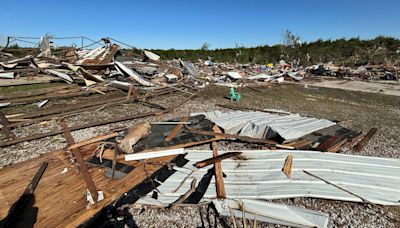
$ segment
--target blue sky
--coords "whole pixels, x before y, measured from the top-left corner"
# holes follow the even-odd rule
[[[75,0],[62,1],[14,0],[1,0],[0,35],[3,39],[6,35],[19,36],[39,36],[49,33],[58,37],[83,35],[96,40],[106,36],[114,38],[141,48],[185,49],[190,48],[199,48],[205,42],[210,43],[212,48],[234,47],[236,43],[247,47],[267,44],[272,45],[280,42],[282,33],[287,29],[299,35],[304,41],[311,41],[319,38],[326,39],[359,37],[364,38],[373,38],[378,35],[384,35],[400,38],[400,0],[383,0],[379,1],[365,0],[332,0],[328,1],[318,0],[279,1],[255,0],[208,0],[198,1],[170,0],[124,1],[120,0],[108,1],[99,0],[95,1]]]

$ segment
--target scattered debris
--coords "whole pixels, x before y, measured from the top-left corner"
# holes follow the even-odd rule
[[[11,109],[20,106],[34,108],[34,112],[0,112],[0,126],[3,137],[0,143],[2,147],[63,134],[67,143],[66,147],[24,162],[0,169],[1,204],[10,207],[0,211],[0,216],[8,224],[14,224],[14,215],[20,206],[10,206],[9,201],[20,203],[15,192],[31,180],[27,174],[44,159],[49,166],[35,197],[37,209],[41,211],[35,225],[49,227],[89,224],[102,224],[122,205],[138,202],[158,207],[171,208],[212,202],[222,216],[242,217],[245,226],[247,219],[295,227],[327,227],[329,217],[324,213],[286,205],[260,201],[265,200],[304,197],[359,202],[377,205],[400,205],[398,175],[400,164],[398,159],[368,157],[339,154],[345,146],[359,153],[379,129],[373,128],[360,140],[362,133],[344,127],[334,121],[295,114],[281,110],[246,107],[248,98],[245,87],[257,93],[274,86],[304,83],[303,91],[315,91],[313,81],[328,81],[333,77],[346,81],[391,80],[384,83],[399,79],[397,66],[380,65],[376,66],[343,67],[332,63],[323,63],[307,67],[284,62],[263,64],[231,64],[200,60],[196,62],[177,60],[165,60],[152,51],[135,49],[127,50],[120,47],[121,43],[108,37],[94,43],[101,46],[93,49],[70,47],[59,50],[53,42],[54,37],[45,34],[40,40],[36,54],[17,56],[0,51],[0,86],[41,83],[52,81],[69,83],[62,86],[0,95],[0,108]],[[211,109],[198,113],[182,112],[176,108],[198,95],[209,85],[220,86],[227,103],[242,100],[243,105],[217,104],[221,108],[235,110],[227,112]],[[110,117],[68,126],[65,118],[81,114],[91,117],[88,113],[98,112],[108,107],[133,103],[153,110]],[[113,123],[124,123],[107,132],[76,143],[71,132]],[[47,132],[40,130],[34,134],[16,134],[31,125],[40,126],[47,122],[60,123],[61,128],[53,128]],[[167,94],[180,94],[185,98],[174,106],[152,102],[150,98],[161,97]],[[32,195],[46,166],[34,178],[25,191]],[[233,140],[243,144],[243,150],[221,150],[221,145],[229,146]],[[202,145],[211,146],[212,150],[190,150],[185,148]],[[89,96],[98,96],[97,100],[78,102]],[[126,121],[153,117],[130,125]],[[310,96],[306,100],[316,102],[321,100]],[[76,172],[68,172],[66,164],[73,168]],[[74,99],[54,105],[66,98]],[[88,208],[81,206],[88,201]]]

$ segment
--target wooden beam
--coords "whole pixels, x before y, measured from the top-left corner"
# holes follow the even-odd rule
[[[282,172],[289,178],[291,177],[292,169],[293,155],[288,155],[286,158],[284,165],[282,169]]]
[[[232,138],[248,142],[266,144],[273,147],[274,146],[280,148],[289,149],[293,149],[295,148],[291,146],[281,145],[274,141],[265,139],[260,139],[244,136],[235,135],[229,134],[220,133],[210,132],[206,131],[189,129],[187,132],[195,134],[208,135],[217,136],[222,137],[228,139],[228,138]]]
[[[378,128],[371,128],[362,140],[358,143],[357,144],[353,149],[358,152],[362,150],[371,139],[376,133],[378,130]]]
[[[179,107],[191,99],[199,93],[202,91],[199,91],[199,92],[189,97],[171,108],[168,108],[165,110],[155,112],[151,112],[143,113],[127,116],[123,116],[118,118],[114,118],[110,119],[97,121],[92,123],[88,123],[83,125],[72,127],[71,126],[70,131],[73,131],[92,127],[104,125],[112,123],[120,122],[128,120],[150,116],[158,116],[171,111]],[[16,144],[22,142],[43,138],[56,135],[63,133],[64,133],[64,129],[60,129],[55,131],[43,133],[38,134],[12,140],[7,141],[0,143],[0,147],[2,147]]]
[[[78,164],[78,168],[89,190],[89,191],[93,197],[94,202],[97,202],[98,198],[98,194],[97,189],[87,168],[84,160],[78,148],[76,148],[71,150],[74,156],[75,160]],[[60,123],[60,124],[64,131],[64,136],[67,141],[68,145],[72,145],[76,143],[75,142],[66,123],[64,119],[62,119]]]
[[[217,198],[223,199],[226,198],[225,185],[224,187],[223,173],[221,163],[222,162],[218,161],[214,164],[215,174],[215,178],[216,188]],[[218,156],[218,145],[216,141],[213,141],[212,144],[213,153],[213,157],[215,160]],[[219,126],[214,125],[213,130],[216,133],[221,133],[221,130],[217,127]]]
[[[330,146],[327,150],[327,152],[331,152],[335,153],[339,151],[342,147],[343,146],[346,144],[347,140],[348,139],[343,139],[334,144]]]
[[[336,140],[337,142],[338,136],[334,135],[332,136],[331,136],[327,139],[318,145],[315,149],[315,150],[320,151],[327,151],[332,145]]]
[[[286,146],[291,146],[297,149],[302,148],[306,146],[309,146],[312,142],[313,144],[313,141],[307,140],[299,140],[301,141],[297,141],[284,144]]]
[[[2,131],[6,136],[7,138],[12,140],[15,139],[15,135],[11,132],[9,127],[10,123],[8,119],[6,118],[2,112],[0,112],[0,125],[2,125],[1,129],[1,133]]]
[[[67,149],[70,150],[81,147],[95,143],[101,141],[116,137],[118,134],[117,132],[109,134],[97,136],[81,142],[70,145]]]
[[[126,99],[128,100],[132,97],[135,97],[136,95],[136,91],[134,87],[134,85],[130,85]]]
[[[184,124],[178,124],[167,136],[165,139],[166,142],[168,142],[172,140],[179,132],[184,126]],[[187,117],[184,117],[179,121],[183,122],[187,122],[189,119],[188,115]]]
[[[228,152],[221,155],[200,161],[195,163],[194,166],[197,168],[202,168],[208,166],[212,164],[214,164],[223,160],[226,159],[238,156],[239,155],[243,153],[241,152]]]
[[[133,119],[145,117],[149,116],[158,115],[159,113],[163,113],[169,111],[167,110],[163,111],[142,113],[129,116],[125,116],[121,117],[98,121],[91,123],[89,123],[82,125],[71,127],[70,126],[70,131],[73,131],[92,127],[104,125],[112,123],[120,122]],[[21,138],[19,138],[0,143],[0,147],[8,146],[22,142],[43,138],[50,136],[52,136],[64,133],[64,132],[63,128],[59,130],[52,131],[50,132],[42,133]]]

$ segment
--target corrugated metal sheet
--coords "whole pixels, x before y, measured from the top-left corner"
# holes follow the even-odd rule
[[[223,200],[212,200],[217,210],[221,215],[228,216],[232,214],[236,217],[242,218],[244,213],[245,218],[250,219],[256,218],[256,220],[271,223],[284,225],[292,227],[327,227],[329,219],[327,214],[315,211],[297,207],[274,203],[256,200],[232,200],[227,199]]]
[[[318,130],[335,125],[335,123],[328,120],[306,117],[302,117],[298,114],[283,115],[278,115],[261,112],[251,112],[237,111],[224,113],[217,110],[212,112],[202,113],[206,115],[206,117],[224,129],[227,134],[238,134],[251,137],[267,139],[275,137],[278,135],[287,141],[291,141]]]
[[[233,199],[271,199],[301,197],[308,197],[329,199],[361,202],[361,199],[307,174],[301,170],[308,171],[364,198],[377,204],[392,205],[400,205],[400,159],[379,158],[308,151],[273,150],[255,150],[253,151],[239,151],[243,152],[239,159],[227,159],[222,161],[223,172],[227,175],[224,179],[227,197]],[[177,172],[166,180],[158,189],[160,193],[158,198],[160,202],[168,204],[173,202],[182,195],[189,190],[191,181],[194,177],[199,181],[207,172],[206,167],[192,172],[194,163],[198,161],[212,157],[212,151],[186,150],[188,162],[183,168],[175,168]],[[285,159],[289,154],[293,155],[292,175],[290,179],[281,172]],[[213,179],[203,198],[216,198],[214,180]],[[186,177],[184,183],[175,193],[174,191]],[[186,178],[189,173],[190,177]]]

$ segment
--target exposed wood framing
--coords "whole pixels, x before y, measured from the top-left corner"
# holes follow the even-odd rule
[[[94,202],[97,202],[98,196],[98,194],[97,189],[89,172],[87,168],[84,160],[80,152],[79,148],[75,148],[71,150],[74,156],[74,158],[78,166],[78,168],[93,198]],[[61,126],[64,132],[64,136],[67,141],[68,145],[72,145],[76,143],[75,142],[66,123],[64,119],[62,119],[60,123]]]

